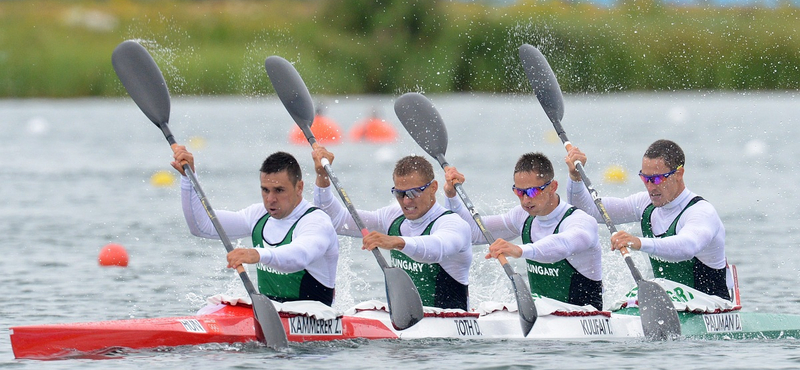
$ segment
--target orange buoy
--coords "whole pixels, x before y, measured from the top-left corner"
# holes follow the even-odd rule
[[[323,145],[332,144],[339,144],[342,139],[341,131],[338,125],[331,119],[321,115],[316,115],[310,129],[318,142]],[[299,126],[295,125],[290,133],[289,139],[292,144],[303,145],[307,145],[308,142]]]
[[[129,260],[128,254],[124,247],[118,244],[110,243],[103,247],[100,252],[98,258],[98,262],[100,266],[112,266],[127,267]]]
[[[384,143],[396,142],[398,135],[393,126],[384,120],[374,116],[373,116],[355,125],[349,132],[349,140],[355,142]]]

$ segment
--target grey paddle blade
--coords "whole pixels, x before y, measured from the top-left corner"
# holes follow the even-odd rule
[[[152,57],[143,46],[133,40],[128,40],[119,44],[112,53],[112,65],[118,77],[133,100],[150,120],[159,127],[168,123],[170,114],[170,95],[164,77]]]
[[[537,320],[538,314],[533,301],[530,290],[520,274],[514,273],[508,277],[510,277],[512,281],[518,307],[523,336],[527,336]]]
[[[265,295],[254,293],[256,294],[250,294],[252,301],[254,313],[256,336],[257,338],[271,348],[276,349],[281,349],[288,348],[288,340],[282,323],[279,315],[272,302]]]
[[[293,119],[298,125],[304,133],[307,139],[314,138],[310,128],[313,123],[315,112],[313,102],[310,94],[303,80],[295,68],[286,60],[278,56],[270,56],[265,61],[265,68],[275,90],[283,104]]]
[[[406,93],[397,99],[394,106],[395,112],[401,122],[406,129],[419,146],[434,158],[438,158],[446,153],[448,136],[443,120],[434,106],[426,97],[418,93]]]
[[[415,285],[406,272],[402,269],[391,267],[387,267],[383,269],[385,276],[385,282],[387,297],[387,304],[390,310],[390,318],[393,325],[397,330],[403,330],[412,326],[421,320],[424,316],[423,308],[420,296]]]
[[[662,340],[678,338],[681,334],[681,330],[679,318],[673,304],[662,287],[653,281],[643,280],[638,280],[638,302],[643,329],[645,337],[652,340]]]
[[[529,81],[536,96],[550,120],[554,122],[560,122],[563,118],[564,113],[563,98],[561,90],[555,75],[545,57],[538,49],[531,45],[527,44],[523,44],[519,49],[519,56]]]

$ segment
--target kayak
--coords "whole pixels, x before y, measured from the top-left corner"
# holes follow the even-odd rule
[[[343,314],[321,315],[312,308],[294,309],[285,303],[280,313],[283,328],[290,342],[324,341],[356,339],[411,339],[434,338],[548,340],[619,340],[644,338],[637,308],[624,308],[618,311],[542,312],[528,336],[523,336],[517,314],[511,305],[496,304],[493,308],[474,311],[448,310],[428,310],[420,322],[404,331],[394,330],[384,305],[370,301],[361,304]],[[82,323],[70,323],[12,327],[9,332],[14,356],[19,359],[58,359],[113,354],[130,350],[142,350],[212,343],[240,343],[256,341],[252,308],[245,304],[232,305],[223,303],[209,306],[192,316],[119,320]],[[742,312],[738,309],[725,312],[699,314],[688,312],[679,312],[683,337],[712,339],[800,338],[800,315]],[[304,304],[321,304],[306,301]]]
[[[634,289],[609,307],[610,311],[600,311],[590,306],[575,306],[543,297],[535,297],[538,317],[527,337],[522,334],[516,303],[483,302],[471,311],[425,307],[424,319],[406,330],[396,330],[392,324],[386,303],[374,300],[363,302],[342,313],[316,301],[273,302],[280,315],[282,327],[290,342],[302,342],[365,339],[423,339],[428,338],[534,340],[627,340],[644,338]],[[146,350],[213,343],[231,344],[257,341],[252,307],[248,297],[233,297],[218,295],[209,298],[209,305],[190,316],[19,326],[10,328],[10,339],[15,358],[44,360],[101,356],[133,350]],[[671,298],[679,317],[682,337],[701,339],[763,339],[800,338],[800,315],[753,312],[742,312],[735,266],[731,265],[729,271],[731,301],[706,295],[684,285],[662,279],[651,280],[662,286]]]

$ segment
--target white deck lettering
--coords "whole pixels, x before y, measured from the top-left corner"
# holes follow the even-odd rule
[[[711,333],[714,332],[725,332],[742,331],[741,319],[739,313],[723,313],[719,314],[711,314],[703,315],[703,319],[706,327],[707,332]]]
[[[609,319],[607,318],[588,318],[586,319],[582,319],[580,320],[583,331],[585,335],[590,335],[594,336],[601,335],[613,335],[613,332],[610,326]]]
[[[303,316],[289,317],[289,334],[298,335],[321,335],[342,336],[342,323],[340,318],[326,320],[320,319],[316,319],[312,317]]]

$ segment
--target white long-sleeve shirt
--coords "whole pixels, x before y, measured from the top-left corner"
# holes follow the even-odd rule
[[[521,257],[542,263],[553,263],[566,259],[580,273],[590,279],[597,281],[602,280],[602,252],[597,231],[597,222],[590,216],[579,209],[574,212],[561,223],[558,234],[553,234],[556,227],[571,206],[560,200],[558,206],[548,215],[535,217],[532,223],[530,235],[533,243],[519,245],[524,253]],[[483,216],[481,218],[487,230],[496,238],[511,240],[521,236],[524,224],[529,215],[519,204],[504,214]],[[472,244],[487,244],[486,239],[467,208],[459,197],[446,198],[445,206],[455,212],[471,226]]]
[[[640,238],[642,244],[641,251],[661,258],[667,261],[674,262],[689,260],[695,257],[710,268],[720,269],[726,267],[725,246],[725,229],[713,205],[706,201],[701,201],[688,208],[681,216],[677,224],[675,236],[660,238]],[[644,191],[623,198],[603,197],[602,202],[614,224],[641,222],[644,210],[651,202],[648,193]],[[655,235],[664,234],[678,215],[697,194],[685,189],[677,198],[663,206],[654,208],[651,218],[652,230]],[[600,223],[604,222],[589,193],[582,182],[575,182],[570,179],[567,185],[568,201],[590,214]]]
[[[469,240],[470,231],[468,224],[455,214],[451,214],[440,217],[435,223],[429,235],[421,236],[426,227],[443,213],[448,211],[437,202],[427,213],[417,220],[406,220],[401,224],[400,231],[405,244],[401,252],[418,262],[429,263],[437,263],[453,278],[461,284],[468,285],[469,270],[472,260],[471,244]],[[356,237],[362,237],[361,232],[344,205],[334,198],[333,193],[335,189],[330,186],[323,188],[314,185],[314,203],[329,215],[338,234]],[[372,211],[357,211],[365,226],[368,230],[386,233],[394,220],[403,213],[398,203]]]
[[[256,248],[260,255],[260,262],[281,272],[290,273],[305,269],[319,282],[329,288],[334,288],[339,250],[338,238],[329,217],[325,212],[316,211],[310,213],[301,219],[293,231],[291,243],[273,249],[266,245],[262,248]],[[219,236],[203,206],[188,177],[182,175],[181,185],[182,209],[192,235],[212,239],[219,239]],[[257,203],[238,211],[215,210],[216,216],[230,239],[251,238],[256,223],[268,212],[262,203]],[[264,227],[262,237],[268,242],[274,244],[281,242],[292,226],[312,205],[303,199],[288,216],[282,219],[270,218]]]

